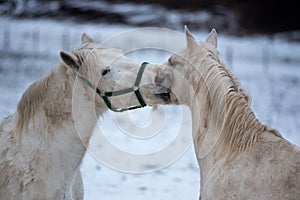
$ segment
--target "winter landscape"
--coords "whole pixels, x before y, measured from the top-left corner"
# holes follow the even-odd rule
[[[148,107],[126,113],[117,114],[109,111],[100,120],[102,125],[100,128],[103,134],[111,144],[127,152],[143,154],[151,153],[166,147],[174,140],[179,132],[186,134],[182,141],[186,148],[169,163],[165,163],[157,168],[152,168],[144,173],[133,173],[110,166],[93,154],[93,150],[88,150],[81,168],[84,184],[84,200],[105,199],[113,200],[126,199],[135,200],[170,199],[177,200],[186,199],[197,200],[199,196],[199,170],[190,138],[191,132],[191,122],[188,108],[184,106],[160,106],[156,111]],[[277,130],[287,139],[300,147],[300,43],[291,41],[279,33],[273,37],[263,36],[237,37],[223,34],[219,31],[219,49],[225,61],[239,79],[242,85],[252,98],[252,107],[256,115],[262,122],[270,125]],[[60,50],[70,51],[79,45],[81,35],[84,31],[94,38],[97,42],[101,42],[124,33],[138,27],[126,25],[116,25],[105,23],[77,23],[70,21],[61,22],[47,19],[24,20],[1,17],[0,22],[0,120],[16,111],[18,102],[26,88],[58,63]],[[171,52],[167,52],[152,48],[128,53],[128,57],[140,62],[146,61],[159,64],[165,62]],[[204,40],[210,30],[192,30],[198,40]],[[139,138],[136,130],[154,130],[155,134],[145,138]],[[94,146],[100,143],[95,132],[91,142]],[[124,46],[134,45],[138,41],[126,40]],[[183,40],[178,43],[178,48],[184,48],[185,44]],[[161,36],[150,33],[144,39]],[[178,33],[183,35],[183,27]]]

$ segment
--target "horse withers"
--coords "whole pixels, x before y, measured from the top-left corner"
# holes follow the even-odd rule
[[[3,120],[0,126],[0,198],[6,200],[27,199],[83,199],[83,188],[80,167],[83,158],[97,118],[110,108],[115,111],[123,111],[149,105],[163,104],[169,101],[168,86],[171,82],[171,74],[156,65],[136,63],[126,58],[120,49],[106,48],[96,43],[88,35],[82,34],[82,46],[70,53],[62,51],[60,55],[62,61],[46,75],[28,88],[23,95],[18,105],[17,111]]]

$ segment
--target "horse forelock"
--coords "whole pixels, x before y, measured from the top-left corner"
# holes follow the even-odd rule
[[[76,51],[87,50],[103,49],[106,48],[100,44],[96,43],[85,43],[83,44],[78,48],[77,47]]]
[[[78,59],[80,66],[79,72],[82,76],[86,77],[89,81],[93,82],[93,80],[98,76],[96,71],[95,71],[99,65],[98,61],[98,57],[96,52],[94,51],[96,50],[91,50],[83,49],[85,50],[74,51],[74,53]],[[94,77],[95,75],[96,77]]]

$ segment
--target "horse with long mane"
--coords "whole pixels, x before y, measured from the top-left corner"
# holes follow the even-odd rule
[[[190,107],[192,118],[192,127],[194,146],[196,155],[200,169],[201,178],[200,185],[200,200],[225,199],[251,199],[255,200],[259,199],[278,200],[286,199],[295,200],[300,198],[300,149],[286,140],[274,129],[261,123],[256,117],[250,106],[250,98],[241,87],[239,82],[223,62],[217,48],[217,32],[213,29],[204,42],[197,42],[186,27],[187,48],[171,56],[164,66],[168,69],[172,69],[174,78],[171,88],[171,103],[176,104],[184,104]]]
[[[168,88],[162,85],[170,84],[171,78],[165,70],[155,65],[145,63],[141,65],[126,58],[120,49],[106,48],[96,43],[87,35],[82,34],[82,46],[70,53],[62,51],[60,55],[62,61],[44,77],[31,85],[24,93],[18,105],[17,111],[3,120],[0,126],[0,198],[6,200],[27,199],[83,199],[83,189],[80,166],[95,124],[99,116],[110,108],[115,111],[123,111],[147,105],[163,104],[169,101]]]

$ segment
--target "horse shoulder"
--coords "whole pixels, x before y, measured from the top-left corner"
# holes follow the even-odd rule
[[[201,198],[204,199],[289,199],[296,200],[300,195],[300,153],[299,148],[282,138],[269,132],[264,132],[252,148],[237,155],[232,159],[226,159],[218,160],[215,165],[203,173],[205,178],[201,182]]]
[[[292,144],[288,141],[280,136],[277,132],[269,131],[265,131],[260,137],[257,143],[254,147],[250,154],[253,164],[254,169],[252,170],[258,175],[250,174],[262,185],[256,184],[263,188],[265,193],[269,193],[272,197],[272,199],[298,199],[300,195],[300,152],[299,148]]]

